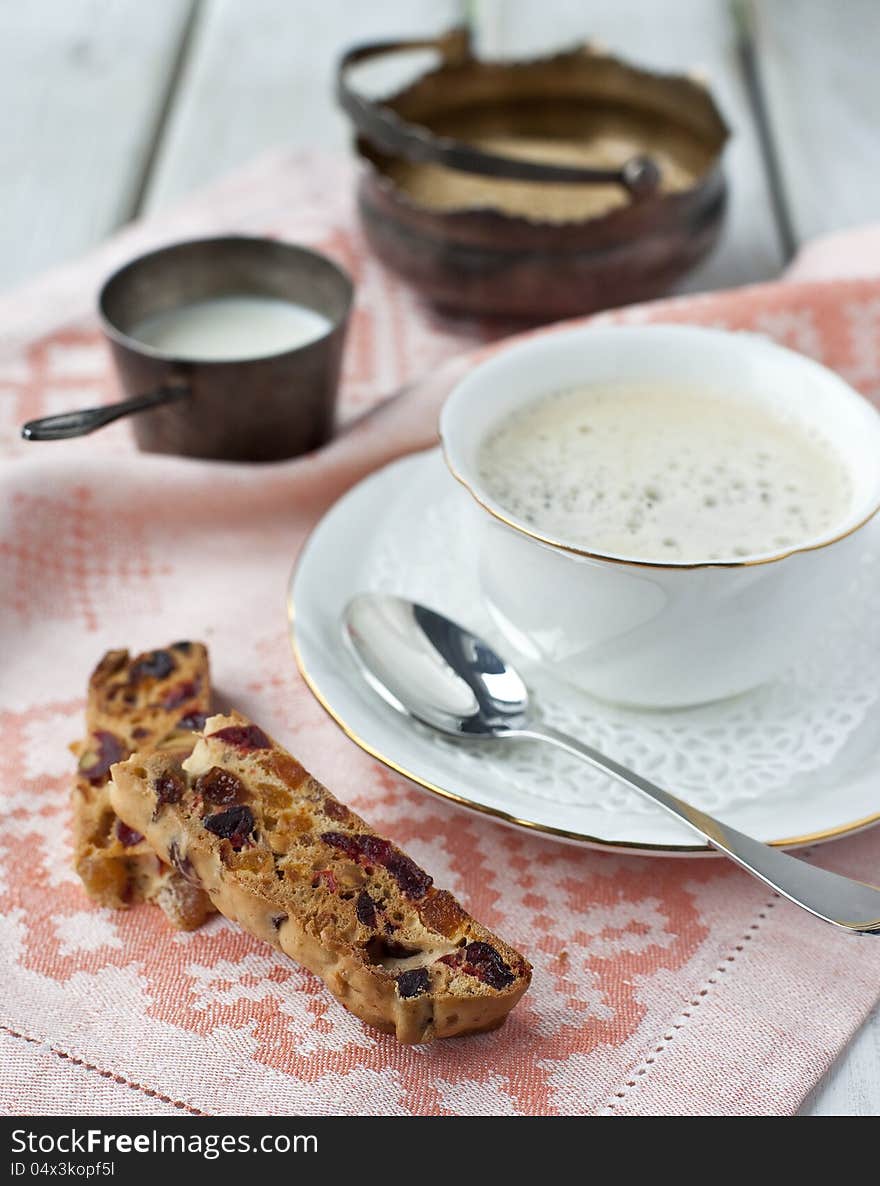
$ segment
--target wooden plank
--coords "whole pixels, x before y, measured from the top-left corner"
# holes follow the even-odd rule
[[[826,1078],[804,1103],[800,1114],[812,1116],[880,1116],[880,1012],[876,1009],[856,1036],[851,1044],[833,1067]]]
[[[822,232],[876,220],[880,214],[880,125],[878,121],[880,90],[877,61],[880,44],[880,4],[875,0],[800,0],[762,0],[749,6],[763,88],[795,239],[801,242]]]
[[[437,33],[457,22],[461,8],[457,0],[384,0],[379,4],[354,4],[347,0],[323,0],[319,5],[306,0],[251,0],[247,5],[235,0],[213,0],[202,8],[196,27],[191,54],[182,75],[180,92],[144,206],[151,212],[270,146],[341,149],[350,141],[348,126],[333,100],[333,68],[338,55],[352,42],[372,38],[417,36]]]
[[[3,167],[0,171],[0,288],[78,253],[96,242],[129,217],[161,114],[171,71],[190,11],[190,0],[154,0],[147,6],[136,0],[45,0],[38,4],[4,4],[0,10],[0,140],[3,146]]]
[[[880,209],[880,127],[876,118],[880,89],[877,70],[877,50],[880,45],[880,7],[875,0],[800,0],[796,6],[782,0],[763,0],[749,5],[748,12],[770,128],[793,235],[801,243],[820,233],[877,220]],[[805,1115],[880,1115],[880,1013],[875,1012],[802,1109]]]
[[[711,258],[684,281],[681,291],[707,290],[776,276],[782,264],[782,253],[754,122],[737,55],[737,30],[726,0],[663,0],[662,4],[631,0],[586,5],[577,0],[476,0],[475,11],[481,52],[487,55],[512,56],[551,51],[587,39],[594,39],[620,55],[649,67],[679,72],[696,69],[704,73],[734,133],[724,158],[731,187],[731,204],[722,242]]]

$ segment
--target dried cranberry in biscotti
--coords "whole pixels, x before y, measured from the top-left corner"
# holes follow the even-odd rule
[[[196,779],[194,786],[196,793],[200,795],[205,802],[215,805],[226,805],[240,802],[246,795],[246,788],[240,779],[230,771],[225,771],[220,767],[214,766]]]
[[[157,801],[157,811],[166,804],[176,804],[181,800],[185,787],[184,779],[177,771],[169,770],[164,772],[153,781],[153,788]]]
[[[207,714],[201,712],[196,711],[183,715],[177,722],[176,728],[180,730],[188,730],[200,732],[204,729],[207,718]]]
[[[515,978],[512,971],[496,949],[489,944],[481,941],[473,941],[464,947],[465,959],[465,970],[492,987],[499,990],[511,984]]]
[[[338,822],[344,822],[352,817],[352,813],[347,807],[330,796],[326,796],[321,806],[325,815]]]
[[[132,847],[142,842],[144,838],[142,834],[129,827],[121,820],[117,819],[115,826],[116,836],[124,848]]]
[[[320,839],[330,846],[337,849],[356,862],[361,854],[359,843],[359,837],[344,833],[329,831],[321,834]]]
[[[110,767],[127,756],[127,752],[121,741],[113,734],[107,731],[97,731],[91,735],[89,747],[81,757],[78,765],[79,773],[92,784],[102,784],[109,776]]]
[[[167,650],[157,650],[148,653],[132,665],[129,676],[129,683],[137,683],[145,679],[162,680],[172,673],[176,668],[176,663],[172,655]]]
[[[433,881],[417,864],[388,841],[380,837],[368,834],[360,837],[362,854],[366,860],[385,867],[395,880],[403,893],[415,900],[422,898],[427,892]]]
[[[422,967],[404,971],[397,976],[397,988],[399,995],[403,998],[410,998],[421,995],[429,990],[430,986],[429,974],[426,968]]]
[[[225,742],[244,752],[271,748],[272,742],[258,726],[252,724],[228,726],[208,736]]]
[[[388,870],[395,879],[401,891],[413,900],[418,900],[425,895],[433,883],[433,878],[426,873],[413,861],[398,850],[394,850],[386,863]]]
[[[425,895],[434,880],[409,858],[388,841],[372,834],[352,834],[330,831],[321,834],[321,839],[347,856],[365,866],[378,865],[386,868],[397,883],[402,892],[416,901]]]
[[[496,949],[489,944],[481,941],[473,941],[455,953],[443,957],[438,961],[460,970],[499,991],[514,982],[515,975]]]
[[[356,917],[360,923],[372,929],[376,927],[377,920],[376,911],[376,905],[370,895],[365,891],[361,891],[356,902]]]
[[[200,679],[189,679],[181,682],[172,687],[162,699],[161,706],[168,711],[180,707],[197,696],[200,690]]]
[[[237,805],[225,811],[209,817],[204,821],[204,827],[218,837],[229,840],[233,848],[238,851],[247,843],[254,828],[254,819],[251,809],[245,805]]]
[[[338,885],[335,875],[331,869],[326,868],[320,870],[315,873],[312,879],[312,888],[317,888],[323,885],[330,893],[337,893]]]

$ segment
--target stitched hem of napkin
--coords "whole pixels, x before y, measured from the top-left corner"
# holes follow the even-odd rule
[[[597,1111],[597,1115],[614,1115],[621,1102],[626,1099],[643,1084],[651,1074],[653,1068],[675,1042],[680,1032],[686,1030],[692,1017],[707,998],[713,995],[713,990],[728,979],[726,975],[735,965],[739,954],[745,952],[771,911],[781,899],[775,893],[762,905],[745,931],[695,993],[686,1006],[655,1041],[650,1050],[633,1069],[627,1077]]]
[[[182,1101],[170,1097],[158,1090],[128,1079],[112,1071],[102,1069],[94,1064],[59,1049],[44,1040],[16,1030],[4,1024],[0,1024],[0,1029],[10,1036],[47,1049],[54,1055],[128,1088],[197,1116],[206,1116],[210,1114]]]

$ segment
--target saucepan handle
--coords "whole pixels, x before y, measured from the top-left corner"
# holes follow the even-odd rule
[[[23,425],[21,433],[25,440],[40,441],[66,439],[86,435],[122,417],[136,413],[188,397],[189,387],[182,385],[173,385],[107,405],[48,416],[30,421]]]

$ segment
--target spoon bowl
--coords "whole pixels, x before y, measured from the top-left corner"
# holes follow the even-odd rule
[[[363,594],[351,599],[344,615],[344,635],[366,681],[390,706],[428,726],[455,737],[502,735],[521,730],[526,727],[529,704],[528,691],[518,672],[498,656],[483,640],[427,607],[397,597]]]

